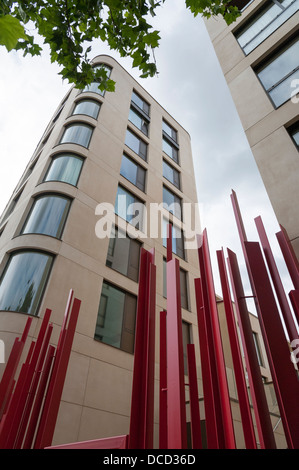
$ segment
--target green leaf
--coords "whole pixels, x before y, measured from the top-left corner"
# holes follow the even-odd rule
[[[0,44],[5,46],[8,51],[10,51],[15,48],[17,44],[19,39],[26,39],[27,37],[25,33],[24,28],[20,23],[20,21],[10,15],[7,15],[0,17]]]

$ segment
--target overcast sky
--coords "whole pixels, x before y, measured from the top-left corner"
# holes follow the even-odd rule
[[[131,69],[131,60],[121,58],[101,43],[94,44],[91,57],[104,53],[112,55],[191,135],[191,139],[202,225],[207,230],[217,292],[220,294],[215,250],[223,248],[229,248],[237,253],[240,264],[244,264],[230,199],[231,189],[236,190],[249,240],[258,241],[254,218],[261,215],[288,290],[292,287],[282,261],[275,235],[279,228],[233,103],[227,86],[202,19],[193,17],[186,9],[183,0],[170,0],[160,10],[156,26],[161,32],[160,48],[155,54],[160,76],[144,80],[139,79],[137,70]],[[1,73],[0,78],[0,150],[1,162],[0,185],[0,214],[4,208],[58,104],[70,87],[68,83],[63,83],[58,74],[59,70],[55,64],[51,64],[46,53],[42,57],[30,58],[14,52],[8,53],[0,46]]]

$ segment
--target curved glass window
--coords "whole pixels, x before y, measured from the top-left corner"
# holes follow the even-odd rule
[[[11,255],[1,279],[0,286],[0,310],[10,311],[14,311],[36,315],[38,311],[39,305],[42,298],[52,264],[53,260],[53,256],[45,253],[30,251],[20,252]]]
[[[68,198],[56,195],[46,195],[36,199],[29,214],[21,233],[24,234],[32,233],[48,235],[53,237],[60,238],[62,233],[69,209],[70,205],[70,201]]]
[[[84,147],[88,148],[93,130],[91,126],[84,124],[79,123],[81,124],[75,123],[77,124],[72,124],[65,128],[64,134],[63,135],[60,141],[60,143],[73,143],[81,145]]]
[[[73,112],[73,115],[81,114],[90,116],[91,117],[95,119],[97,119],[99,112],[100,108],[100,104],[96,101],[92,100],[81,100],[77,102]]]
[[[86,86],[83,90],[83,92],[91,92],[99,94],[102,96],[104,95],[104,91],[101,91],[99,87],[100,81],[95,81],[97,82],[92,82],[91,84]],[[99,69],[101,68],[105,69],[107,76],[109,79],[111,72],[111,68],[108,66],[104,64],[100,64],[96,66],[95,65],[95,69]]]
[[[81,170],[83,163],[83,158],[70,154],[64,154],[56,157],[52,160],[51,164],[47,173],[44,179],[45,182],[50,181],[58,181],[70,184],[76,186],[78,181]]]

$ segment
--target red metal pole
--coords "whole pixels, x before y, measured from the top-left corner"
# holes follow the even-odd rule
[[[183,350],[182,331],[181,300],[180,295],[180,284],[179,263],[177,259],[173,259],[167,263],[167,324],[167,393],[168,415],[168,449],[183,449],[187,448],[186,418],[185,399],[184,378]]]
[[[37,434],[35,439],[34,448],[42,449],[51,445],[55,428],[62,393],[67,369],[78,317],[81,303],[81,300],[75,298],[72,307],[67,328],[62,331],[61,332],[59,343],[56,351],[57,353],[46,396]],[[65,316],[65,320],[63,326],[65,326],[68,315],[69,305],[68,305]]]
[[[189,385],[190,404],[191,422],[192,446],[193,449],[202,449],[201,429],[200,422],[200,414],[199,403],[198,388],[197,379],[196,364],[195,351],[194,344],[187,344],[188,371]]]
[[[16,338],[5,368],[0,385],[0,419],[7,408],[8,402],[11,397],[16,370],[18,366],[21,356],[29,331],[32,322],[32,318],[30,316],[27,320],[21,339]]]
[[[241,277],[237,260],[235,253],[228,249],[228,263],[237,314],[244,352],[247,372],[257,428],[261,449],[275,449],[276,446],[264,388],[261,375],[255,348],[251,325],[246,303],[246,299],[243,288]]]
[[[203,266],[201,266],[201,273],[205,275],[207,282],[208,299],[210,308],[212,332],[215,351],[215,355],[217,367],[219,390],[224,433],[225,448],[235,448],[235,443],[234,430],[231,409],[226,372],[221,336],[214,285],[208,245],[207,234],[206,230],[204,230],[202,247],[203,253]]]
[[[291,290],[289,294],[290,298],[294,311],[296,317],[299,324],[299,290]]]
[[[205,417],[206,424],[207,444],[209,449],[219,449],[219,442],[217,412],[216,406],[215,389],[213,381],[213,373],[215,369],[213,366],[213,361],[211,360],[207,327],[206,317],[203,303],[202,282],[200,278],[195,279],[195,288],[198,323],[198,328],[200,351],[203,386],[204,397]]]
[[[280,411],[285,433],[289,448],[299,448],[299,384],[296,372],[290,359],[290,351],[284,333],[283,328],[264,262],[259,244],[256,242],[245,242],[245,246],[252,275],[258,302],[259,304],[260,320],[263,324],[262,333],[265,334],[264,341],[268,343],[271,356],[270,366],[272,378]]]
[[[52,365],[55,355],[55,348],[50,345],[48,350],[43,369],[41,372],[41,378],[38,387],[35,400],[29,422],[24,441],[22,448],[25,449],[30,449],[32,445],[34,437],[35,432],[37,428],[39,415],[41,410],[42,404]]]
[[[290,341],[299,337],[298,333],[286,295],[275,261],[266,233],[261,217],[257,217],[255,220],[256,225],[267,263],[271,276],[283,317]]]
[[[280,246],[283,255],[293,283],[296,290],[299,290],[299,263],[293,248],[291,242],[285,229],[281,224],[280,226],[280,232],[276,233],[276,236]]]
[[[156,268],[154,264],[154,251],[149,252],[142,248],[140,259],[139,284],[136,324],[134,363],[131,406],[131,411],[130,430],[128,444],[128,448],[133,449],[145,449],[153,447],[153,424],[154,402],[154,356],[155,346],[154,342],[155,336],[155,297],[156,275]]]
[[[173,225],[169,224],[167,226],[167,262],[171,260],[173,256],[172,251],[172,226]]]
[[[160,376],[159,411],[159,449],[167,449],[167,363],[166,328],[166,319],[167,311],[161,311],[160,314]]]
[[[222,291],[228,330],[232,356],[239,401],[240,410],[243,428],[245,443],[247,449],[255,449],[257,448],[248,394],[241,352],[240,349],[237,329],[235,321],[235,317],[231,300],[229,285],[223,250],[217,251],[217,255]]]

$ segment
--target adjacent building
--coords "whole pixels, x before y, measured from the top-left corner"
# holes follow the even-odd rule
[[[199,230],[194,224],[197,214],[197,196],[189,133],[110,56],[97,56],[93,65],[104,67],[116,83],[116,92],[101,93],[96,82],[82,91],[72,88],[59,106],[40,141],[0,220],[0,331],[8,355],[15,338],[22,333],[28,315],[32,316],[31,339],[37,336],[46,307],[52,310],[53,333],[52,342],[57,343],[70,288],[82,303],[53,441],[54,445],[127,434],[129,430],[134,347],[135,322],[140,248],[155,249],[155,263],[157,267],[156,310],[157,317],[155,411],[155,447],[158,447],[159,389],[159,314],[166,306],[165,261],[166,257],[165,226],[171,222],[173,230],[173,255],[179,259],[184,343],[194,342],[198,359],[199,353],[194,279],[200,276],[196,249],[187,249],[188,210],[193,211],[191,228]],[[242,448],[244,443],[233,370],[225,326],[223,304],[218,302],[237,443]],[[252,316],[252,326],[257,338],[256,344],[261,358],[261,372],[271,391],[271,379],[257,319]],[[279,447],[284,447],[285,443],[274,395],[269,394],[269,407]],[[204,408],[200,364],[198,360],[200,407],[204,435]],[[187,421],[190,419],[188,390],[186,386]],[[158,218],[152,217],[158,207]]]
[[[299,105],[299,10],[299,0],[243,0],[234,2],[242,12],[241,17],[229,27],[221,17],[207,19],[206,25],[252,151],[278,221],[287,230],[297,256],[299,257],[299,222],[298,211],[299,189],[299,119],[298,115]]]

